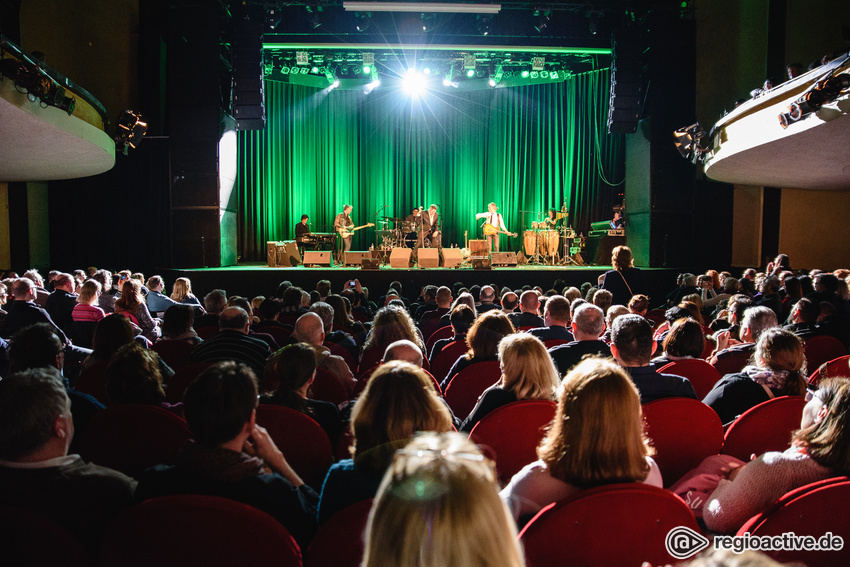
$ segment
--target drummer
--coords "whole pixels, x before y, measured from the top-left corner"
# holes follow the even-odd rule
[[[542,222],[542,228],[547,229],[556,229],[560,228],[560,225],[564,223],[564,218],[560,218],[557,216],[557,212],[555,208],[550,208],[547,213],[546,217]]]
[[[414,207],[410,215],[405,218],[403,228],[405,243],[407,244],[415,240],[415,248],[417,249],[423,247],[422,219],[420,207]]]

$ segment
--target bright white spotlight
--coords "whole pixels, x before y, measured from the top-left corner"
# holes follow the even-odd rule
[[[365,85],[363,92],[367,95],[370,94],[373,90],[379,86],[380,86],[380,79],[376,79]]]
[[[414,69],[409,69],[403,78],[402,85],[404,92],[411,96],[418,96],[424,93],[426,86],[426,81],[424,76]]]
[[[495,87],[497,83],[496,83],[495,79],[491,78],[492,79],[489,79],[488,83],[490,87]]]

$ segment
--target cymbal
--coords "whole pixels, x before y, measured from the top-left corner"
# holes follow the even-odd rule
[[[390,217],[386,216],[382,218],[386,220],[386,221],[399,222],[403,221],[404,220],[403,218],[395,217]]]

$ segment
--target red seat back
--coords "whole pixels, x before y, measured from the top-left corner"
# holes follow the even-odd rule
[[[173,413],[162,408],[148,405],[126,404],[111,407],[97,413],[91,418],[85,428],[78,436],[78,450],[84,460],[103,466],[118,470],[135,478],[147,468],[159,464],[174,464],[179,451],[192,434],[185,421]]]
[[[220,330],[218,327],[201,327],[195,329],[196,334],[205,341],[219,334]]]
[[[746,352],[737,352],[735,353],[717,360],[713,365],[722,377],[726,375],[740,372],[747,364],[752,353]]]
[[[654,309],[648,311],[644,316],[647,320],[651,321],[654,327],[656,327],[662,323],[666,321],[665,316],[665,309]]]
[[[831,336],[822,335],[812,337],[804,341],[804,353],[806,360],[806,366],[809,373],[813,372],[825,363],[848,354],[847,350],[841,341]]]
[[[310,389],[312,393],[312,398],[318,400],[331,402],[338,406],[349,400],[348,393],[338,377],[325,368],[317,367],[315,377],[312,385]]]
[[[166,364],[176,371],[190,363],[190,355],[195,345],[183,340],[174,340],[164,339],[153,344],[152,348],[162,359]]]
[[[782,396],[759,404],[746,411],[733,422],[726,431],[722,453],[734,456],[747,462],[752,454],[760,455],[768,451],[783,451],[790,446],[792,432],[800,428],[802,411],[806,403],[803,396]]]
[[[379,364],[384,355],[384,349],[376,347],[372,347],[364,351],[361,355],[361,359],[358,367],[357,374],[358,378],[363,376],[366,371]]]
[[[75,389],[83,393],[91,395],[106,406],[111,404],[106,388],[105,375],[105,371],[108,361],[102,360],[87,365],[81,372],[75,383]]]
[[[178,565],[250,565],[254,567],[297,567],[302,565],[300,548],[286,529],[277,521],[263,511],[239,502],[213,496],[195,495],[178,495],[149,499],[133,507],[117,518],[107,531],[100,551],[98,564],[104,567],[118,565],[126,567],[138,567],[163,564]]]
[[[440,382],[445,379],[455,362],[464,354],[468,351],[468,346],[465,340],[458,340],[445,345],[439,352],[435,353],[433,360],[431,364],[432,373],[436,379]]]
[[[475,425],[469,435],[470,440],[483,448],[490,458],[495,461],[497,472],[502,482],[507,483],[511,477],[526,465],[537,460],[536,450],[555,414],[556,406],[555,402],[542,400],[524,400],[505,405],[491,412]]]
[[[187,388],[197,377],[202,372],[213,365],[215,363],[209,362],[198,362],[191,363],[176,370],[175,374],[169,378],[166,388],[166,401],[170,403],[178,403],[183,401],[183,397]]]
[[[698,532],[698,526],[688,506],[677,496],[663,489],[636,483],[601,486],[585,490],[563,501],[546,506],[527,524],[520,534],[525,550],[527,567],[547,567],[562,565],[605,567],[638,566],[647,561],[654,565],[677,563],[665,550],[665,538],[671,529],[682,525]]]
[[[454,331],[450,324],[437,329],[427,338],[426,345],[426,349],[427,353],[431,352],[433,346],[438,340],[446,338],[450,338],[454,335]]]
[[[372,499],[367,499],[351,505],[337,512],[321,527],[311,543],[304,557],[304,567],[359,567],[364,553],[364,536],[369,514],[372,504]]]
[[[484,390],[498,381],[501,375],[500,365],[499,361],[485,361],[475,363],[463,369],[452,377],[444,393],[445,398],[455,415],[462,419],[469,415]]]
[[[687,378],[691,383],[696,393],[699,400],[701,400],[710,392],[712,388],[722,377],[715,367],[703,360],[697,359],[685,359],[672,362],[659,369],[659,372],[681,376]]]
[[[262,404],[257,407],[256,422],[267,430],[273,440],[297,474],[311,487],[321,487],[327,472],[333,462],[333,450],[328,436],[318,423],[307,415],[289,408],[268,404]]]
[[[661,471],[665,486],[671,486],[687,472],[699,465],[705,457],[719,453],[723,444],[723,428],[719,417],[710,407],[699,401],[687,398],[666,398],[643,404],[643,414],[646,425],[646,433],[656,450],[654,458]]]
[[[445,325],[441,325],[440,320],[445,313],[443,310],[433,310],[425,313],[419,320],[418,325],[423,337],[431,338],[431,335]]]
[[[850,499],[850,478],[844,476],[813,483],[788,492],[769,508],[751,519],[741,527],[737,535],[742,535],[747,532],[754,536],[780,536],[791,531],[797,536],[808,535],[818,539],[829,531],[834,539],[837,536],[843,538],[844,545],[842,550],[816,551],[791,550],[764,552],[781,564],[798,562],[809,567],[827,567],[850,564],[850,548],[847,544],[850,533],[850,523],[846,511],[846,504]]]
[[[280,347],[282,347],[287,344],[291,337],[292,331],[284,327],[273,326],[269,325],[257,329],[256,332],[269,334]]]
[[[353,375],[356,375],[358,365],[353,355],[345,348],[336,343],[326,342],[322,344],[330,350],[331,354],[339,356],[344,359]]]
[[[570,341],[563,339],[551,339],[543,342],[547,350],[564,344],[568,344]]]
[[[816,369],[808,368],[810,373],[809,380],[809,384],[813,386],[817,386],[821,380],[830,377],[850,377],[850,355],[844,355],[829,361]]]
[[[2,545],[0,549],[0,560],[5,565],[52,566],[75,567],[87,567],[89,563],[86,549],[77,537],[67,529],[51,520],[34,513],[29,510],[12,506],[0,506],[0,530]]]

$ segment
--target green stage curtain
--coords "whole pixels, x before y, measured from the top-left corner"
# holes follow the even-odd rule
[[[486,211],[488,202],[497,202],[509,230],[519,233],[518,239],[502,236],[502,250],[521,250],[522,232],[549,207],[560,209],[565,199],[570,212],[570,225],[586,234],[592,221],[612,218],[611,205],[621,192],[624,169],[623,135],[606,133],[610,73],[605,69],[574,76],[560,83],[460,92],[433,91],[413,98],[396,89],[379,87],[367,95],[360,91],[331,91],[266,81],[266,130],[239,132],[239,166],[237,184],[239,208],[239,253],[244,261],[265,259],[265,241],[293,239],[295,225],[303,214],[309,214],[313,232],[331,232],[335,215],[348,203],[355,207],[352,216],[358,226],[385,217],[404,217],[416,206],[440,205],[443,226],[443,246],[464,245],[466,239],[483,238],[475,213]],[[375,227],[357,232],[352,249],[361,250],[376,242]]]

